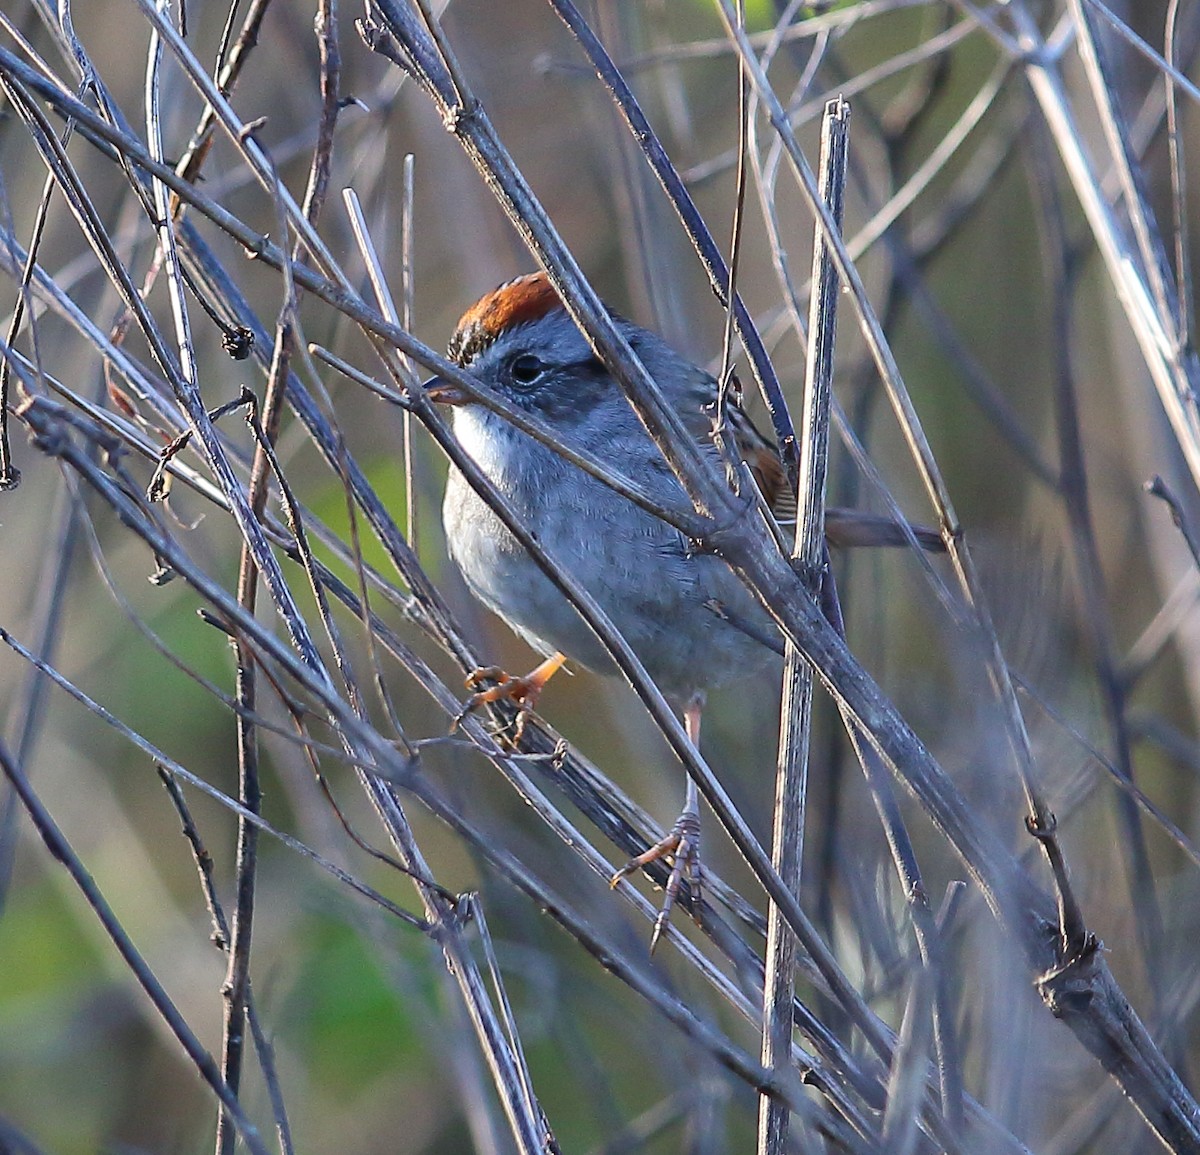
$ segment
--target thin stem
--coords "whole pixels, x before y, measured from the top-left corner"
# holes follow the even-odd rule
[[[826,248],[822,224],[818,221],[814,239],[812,278],[815,290],[810,300],[809,341],[801,433],[800,502],[792,554],[810,594],[818,597],[826,555],[824,527],[831,396],[839,279]],[[772,861],[785,884],[796,897],[800,895],[811,722],[813,670],[791,642],[786,646],[774,813]],[[769,1069],[790,1056],[796,941],[774,902],[768,909],[768,935],[764,989],[762,1061]],[[821,129],[820,192],[837,227],[843,218],[850,105],[840,100],[829,103]],[[789,1120],[786,1108],[766,1098],[760,1100],[758,1143],[759,1155],[781,1155],[787,1148]]]
[[[64,867],[87,903],[92,909],[127,966],[181,1045],[198,1072],[217,1096],[236,1130],[253,1155],[269,1155],[260,1134],[243,1112],[235,1094],[222,1078],[212,1057],[204,1048],[130,939],[93,879],[50,814],[30,786],[24,772],[11,757],[5,744],[0,739],[0,769],[16,793],[52,857]]]

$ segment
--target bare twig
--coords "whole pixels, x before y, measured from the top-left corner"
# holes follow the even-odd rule
[[[823,532],[837,298],[841,288],[819,224],[814,242],[812,279],[815,289],[810,301],[809,344],[801,436],[800,499],[792,557],[812,597],[819,598],[827,556]],[[800,894],[811,726],[813,672],[793,643],[786,647],[771,860],[794,895]],[[763,1064],[772,1067],[790,1055],[796,941],[776,905],[769,906],[763,1017]],[[850,105],[837,100],[828,106],[823,124],[820,165],[821,193],[836,226],[840,227],[843,216],[846,159],[849,142]],[[760,1107],[758,1147],[760,1155],[780,1155],[787,1149],[788,1115],[779,1105],[764,1099]]]
[[[20,767],[12,760],[4,743],[0,740],[0,768],[15,791],[51,855],[63,865],[132,973],[178,1040],[201,1076],[221,1102],[238,1134],[254,1155],[267,1155],[267,1149],[257,1131],[242,1111],[236,1096],[222,1078],[213,1059],[204,1049],[128,936],[88,872],[51,816],[32,789]]]

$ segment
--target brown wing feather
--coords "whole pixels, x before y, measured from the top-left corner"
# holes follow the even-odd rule
[[[741,389],[735,387],[726,408],[726,420],[734,438],[738,454],[747,464],[767,506],[780,523],[794,523],[797,516],[797,503],[788,481],[786,470],[773,442],[757,429],[742,409],[731,397]],[[827,508],[825,534],[832,548],[897,547],[908,545],[909,540],[902,526],[889,517],[853,509]],[[696,404],[683,412],[684,422],[702,444],[710,446],[716,381],[707,374],[695,384]],[[921,548],[929,552],[944,552],[945,546],[937,529],[914,525],[912,531]]]
[[[788,482],[785,468],[775,448],[738,407],[730,410],[730,425],[734,430],[740,452],[747,463],[768,506],[780,523],[794,522],[797,515],[797,502]],[[833,507],[826,510],[825,532],[828,543],[834,548],[899,547],[909,545],[909,539],[902,526],[889,517],[858,510]],[[922,526],[912,526],[912,532],[921,548],[929,552],[944,552],[945,546],[937,530]]]
[[[784,466],[777,452],[763,439],[760,444],[741,447],[744,457],[767,505],[777,520],[782,523],[793,522],[797,515],[797,503],[790,486]]]
[[[735,374],[725,405],[726,424],[732,435],[737,456],[747,464],[767,506],[780,522],[795,521],[796,505],[783,464],[773,443],[758,430],[736,400],[743,390]],[[717,381],[705,372],[694,384],[695,405],[683,413],[684,423],[702,445],[711,445]]]

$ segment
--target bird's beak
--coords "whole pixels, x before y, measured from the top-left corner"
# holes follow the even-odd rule
[[[439,376],[434,376],[423,382],[423,388],[427,397],[435,403],[449,405],[461,405],[469,403],[472,399],[466,392]]]

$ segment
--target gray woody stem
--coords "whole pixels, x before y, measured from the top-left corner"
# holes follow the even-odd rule
[[[824,523],[832,374],[839,278],[825,246],[823,221],[818,220],[815,228],[806,379],[801,434],[798,514],[793,555],[811,595],[818,600],[824,556]],[[781,878],[798,899],[800,890],[813,682],[813,670],[790,640],[786,647],[774,817],[772,860]],[[762,1063],[769,1069],[790,1060],[795,957],[798,943],[774,901],[769,906],[763,1013]],[[843,211],[850,105],[840,98],[827,104],[822,126],[820,192],[834,222],[840,227]],[[758,1146],[759,1155],[781,1155],[787,1148],[789,1114],[785,1104],[763,1095],[760,1099]]]

